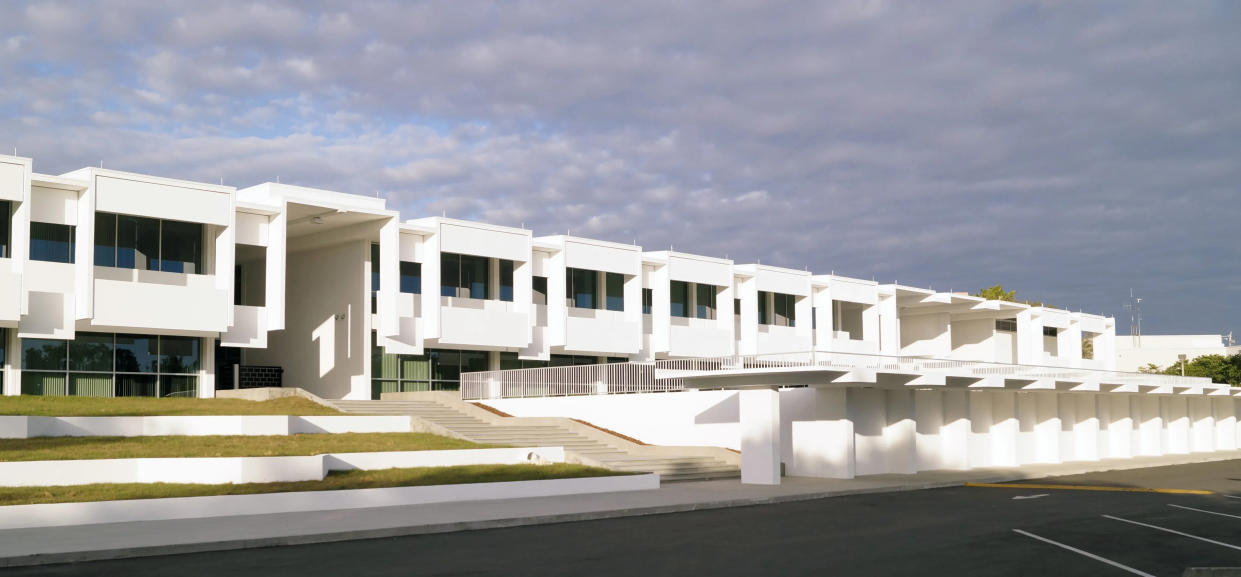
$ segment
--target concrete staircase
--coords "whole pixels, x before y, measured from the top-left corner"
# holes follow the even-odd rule
[[[372,415],[410,415],[416,429],[480,443],[519,446],[563,446],[569,461],[623,471],[659,473],[662,481],[696,480],[740,477],[739,456],[724,449],[711,447],[675,447],[640,445],[569,419],[502,417],[460,400],[454,393],[429,392],[425,393],[400,393],[400,400],[358,401],[325,401],[343,412]]]

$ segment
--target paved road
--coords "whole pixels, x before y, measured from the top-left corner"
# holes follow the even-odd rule
[[[1049,479],[1038,482],[1211,490],[1219,494],[1204,495],[969,487],[833,498],[813,501],[664,515],[471,532],[14,569],[4,575],[248,576],[315,575],[522,575],[554,576],[707,575],[717,576],[796,575],[1021,575],[1094,576],[1142,574],[1177,577],[1189,566],[1241,566],[1241,497],[1241,480],[1241,462],[1231,461]]]

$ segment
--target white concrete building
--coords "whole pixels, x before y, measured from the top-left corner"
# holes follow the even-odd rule
[[[273,183],[241,189],[91,168],[56,176],[37,174],[30,159],[0,156],[0,233],[0,327],[4,327],[4,393],[211,395],[215,389],[283,373],[283,382],[329,398],[371,398],[385,392],[456,387],[465,371],[811,351],[1103,369],[1114,369],[1115,332],[1113,319],[922,289],[669,251],[643,252],[641,247],[568,236],[535,237],[527,230],[436,217],[404,219],[381,199]]]
[[[1225,346],[1223,338],[1219,335],[1142,335],[1141,337],[1125,336],[1117,337],[1115,351],[1117,370],[1137,371],[1151,364],[1166,368],[1179,362],[1180,355],[1184,355],[1187,361],[1206,355],[1230,355],[1235,353]]]

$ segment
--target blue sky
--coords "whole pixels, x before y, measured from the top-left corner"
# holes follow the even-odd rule
[[[34,157],[38,172],[58,173],[89,165],[242,186],[273,180],[384,197],[408,217],[440,214],[532,228],[536,235],[562,232],[677,250],[934,288],[972,291],[1001,282],[1027,299],[1118,317],[1118,333],[1129,330],[1123,305],[1131,287],[1143,298],[1146,333],[1241,333],[1241,111],[1241,10],[1235,2],[883,2],[390,2],[32,2],[7,5],[0,36],[0,149]]]

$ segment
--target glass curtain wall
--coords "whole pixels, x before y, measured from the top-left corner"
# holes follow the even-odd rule
[[[96,216],[95,247],[95,265],[134,269],[151,270],[188,274],[205,274],[202,258],[204,238],[204,229],[202,224],[98,212]]]
[[[490,276],[489,258],[451,253],[441,253],[441,296],[480,299],[487,299]],[[509,300],[511,300],[511,275],[510,278],[510,291]]]
[[[118,396],[196,396],[201,355],[199,338],[78,332],[73,341],[45,339],[22,339],[22,394],[113,397]]]
[[[463,372],[489,371],[489,353],[485,351],[473,351],[438,349],[426,349],[423,355],[401,355],[388,353],[373,340],[372,345],[372,398],[379,399],[381,393],[440,390],[459,390],[460,376]]]

